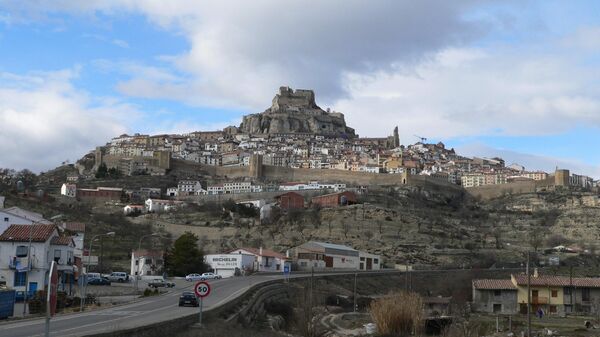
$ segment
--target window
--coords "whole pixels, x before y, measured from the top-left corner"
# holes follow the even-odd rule
[[[379,262],[378,258],[375,258],[374,260],[374,264],[379,264]]]
[[[54,252],[54,261],[59,262],[60,258],[61,258],[61,250],[59,249],[55,249]]]
[[[493,312],[496,313],[500,313],[502,310],[502,304],[493,304]]]
[[[501,290],[494,290],[494,296],[497,297],[501,296]]]
[[[162,265],[163,264],[163,260],[161,259],[157,259],[156,262],[157,265]]]
[[[307,262],[303,261],[301,263],[300,261],[300,266],[305,267],[307,266]]]
[[[549,308],[549,312],[552,313],[556,313],[557,311],[557,307],[555,305],[551,305]]]
[[[572,291],[572,288],[568,287],[566,287],[562,290],[564,291],[564,295],[571,295]]]
[[[552,290],[551,293],[551,297],[555,298],[558,297],[558,291],[556,290]]]
[[[28,253],[28,247],[23,245],[19,246],[17,246],[16,251],[16,257],[27,257]]]
[[[8,216],[7,218],[6,216],[4,219],[5,222],[8,222],[9,220]]]
[[[360,261],[365,261],[365,257],[360,257]]]
[[[588,288],[583,288],[581,289],[582,293],[582,301],[590,301],[590,289]]]
[[[152,259],[148,258],[146,258],[144,263],[147,264],[152,264]]]
[[[26,284],[26,272],[15,272],[14,279],[14,286],[25,286]]]
[[[136,258],[135,263],[136,266],[139,265],[139,260],[137,259]]]

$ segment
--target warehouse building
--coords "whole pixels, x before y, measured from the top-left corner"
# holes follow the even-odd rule
[[[381,267],[381,260],[380,256],[359,251],[353,248],[342,245],[315,241],[311,241],[295,248],[295,256],[300,270],[308,270],[313,268],[318,269],[343,269],[366,270],[379,270]]]

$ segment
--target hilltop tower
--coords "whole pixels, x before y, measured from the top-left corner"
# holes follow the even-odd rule
[[[394,129],[393,134],[394,141],[393,142],[394,148],[396,148],[400,146],[399,133],[398,127],[397,125]]]

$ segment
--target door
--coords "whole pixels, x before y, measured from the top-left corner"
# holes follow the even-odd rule
[[[38,287],[38,283],[36,282],[30,282],[29,285],[29,290],[28,297],[29,297],[33,296],[36,292]]]
[[[325,265],[326,267],[331,268],[333,267],[333,257],[329,256],[324,256],[323,259],[324,257]]]
[[[366,261],[366,270],[372,270],[372,258],[367,258]]]
[[[533,304],[537,304],[538,302],[538,297],[539,293],[538,290],[532,290],[532,302]]]

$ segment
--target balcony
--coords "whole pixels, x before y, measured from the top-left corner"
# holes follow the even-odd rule
[[[9,260],[9,269],[12,269],[22,271],[30,270],[32,267],[32,265],[30,261],[27,257],[10,257]]]
[[[539,297],[532,297],[532,304],[549,304],[548,297],[541,297],[537,296]]]

